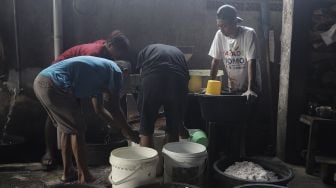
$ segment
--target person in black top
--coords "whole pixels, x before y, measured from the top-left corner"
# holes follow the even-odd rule
[[[153,140],[152,136],[154,132],[154,126],[158,113],[160,107],[163,106],[166,119],[166,129],[168,137],[167,142],[174,142],[179,140],[179,131],[183,126],[183,120],[185,107],[187,98],[189,75],[188,67],[183,53],[176,47],[163,44],[151,44],[140,51],[138,57],[137,68],[140,69],[141,82],[141,86],[138,99],[138,106],[141,118],[140,119],[140,146],[153,147]]]

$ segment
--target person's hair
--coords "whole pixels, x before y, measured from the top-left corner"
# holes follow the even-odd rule
[[[123,52],[127,52],[129,50],[130,46],[129,40],[128,39],[122,32],[118,30],[114,30],[108,37],[106,40],[107,43],[112,45],[117,49]]]

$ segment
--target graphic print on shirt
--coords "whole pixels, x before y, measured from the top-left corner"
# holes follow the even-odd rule
[[[224,51],[224,55],[223,62],[224,60],[224,65],[228,73],[228,78],[229,80],[228,85],[230,89],[234,89],[235,90],[239,88],[245,87],[245,81],[241,82],[241,80],[245,80],[246,78],[245,74],[244,74],[246,70],[246,58],[245,58],[243,49],[240,46],[241,42],[235,39],[228,39],[227,45]]]
[[[228,41],[228,46],[226,49],[228,50],[224,50],[224,63],[226,68],[231,70],[236,69],[244,69],[244,68],[246,65],[245,61],[246,62],[240,47],[237,41],[238,40],[230,39]]]

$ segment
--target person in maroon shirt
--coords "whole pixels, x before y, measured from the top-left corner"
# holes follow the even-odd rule
[[[91,43],[77,45],[67,50],[57,57],[55,61],[51,62],[54,64],[65,59],[71,58],[73,57],[86,55],[100,57],[112,60],[116,60],[122,58],[126,56],[129,50],[129,41],[127,37],[121,32],[116,30],[110,34],[106,40],[98,40]],[[46,152],[42,158],[42,164],[46,170],[52,170],[56,168],[58,163],[57,158],[57,136],[56,129],[53,125],[49,117],[48,116],[45,125]],[[66,181],[68,180],[68,177],[64,177],[63,180]],[[119,64],[116,62],[120,66],[125,66]]]
[[[129,41],[125,35],[121,32],[117,30],[111,33],[109,37],[105,40],[98,40],[91,43],[77,45],[67,50],[56,58],[56,60],[52,62],[52,64],[56,63],[65,59],[67,59],[73,57],[86,55],[100,57],[112,60],[119,59],[122,57],[124,57],[126,53],[129,49]]]
[[[101,39],[90,43],[77,45],[67,50],[58,56],[52,63],[53,64],[54,64],[65,59],[66,59],[77,56],[86,55],[94,56],[98,57],[102,57],[108,59],[112,59],[108,52],[109,49],[108,48],[106,44],[106,40]]]

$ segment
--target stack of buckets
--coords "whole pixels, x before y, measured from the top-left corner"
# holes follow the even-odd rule
[[[163,145],[165,140],[165,133],[160,131],[155,133],[154,134],[154,149],[136,146],[133,142],[130,147],[125,147],[116,149],[111,152],[110,162],[112,169],[109,179],[113,188],[131,188],[152,183],[155,181],[156,174],[161,174],[162,166],[161,159],[163,154],[164,164],[164,183],[170,183],[177,182],[198,185],[202,184],[203,178],[203,173],[205,169],[207,156],[206,147],[201,144],[190,142],[174,142]],[[197,141],[191,138],[190,141]],[[193,129],[193,133],[198,132]],[[203,144],[207,144],[203,139]]]

